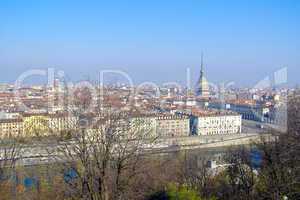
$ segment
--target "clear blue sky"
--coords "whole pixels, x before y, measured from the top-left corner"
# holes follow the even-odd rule
[[[206,74],[209,80],[215,82],[232,80],[240,84],[251,85],[273,72],[284,66],[288,67],[288,79],[291,84],[299,83],[300,65],[300,1],[296,0],[154,0],[109,1],[70,0],[0,0],[0,82],[13,82],[17,76],[28,69],[54,67],[65,71],[73,80],[77,80],[87,75],[92,75],[103,69],[120,69],[128,72],[133,78],[135,82],[148,81],[160,82],[185,80],[185,70],[188,66],[193,73],[193,78],[197,77],[200,69],[200,56],[202,50],[205,56]]]

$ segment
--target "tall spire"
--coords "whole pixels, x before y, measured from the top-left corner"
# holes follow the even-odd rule
[[[209,86],[207,81],[204,75],[204,71],[203,56],[203,51],[201,54],[201,68],[199,80],[198,84],[197,94],[202,97],[207,98],[209,97]]]
[[[201,73],[205,72],[204,71],[203,66],[204,68],[203,63],[203,51],[201,54]]]

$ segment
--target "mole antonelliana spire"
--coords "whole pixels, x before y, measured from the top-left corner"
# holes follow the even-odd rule
[[[204,98],[208,98],[209,96],[209,85],[207,80],[204,75],[204,71],[203,56],[203,52],[201,55],[201,65],[200,76],[199,80],[197,84],[198,84],[197,95]]]
[[[201,73],[203,74],[204,69],[203,68],[203,53],[201,53]]]

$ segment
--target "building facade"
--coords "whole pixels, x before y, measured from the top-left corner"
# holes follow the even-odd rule
[[[185,116],[173,115],[162,115],[156,117],[157,123],[156,131],[158,136],[161,137],[176,137],[189,136],[190,134],[189,117]]]
[[[196,129],[198,135],[215,135],[232,134],[236,134],[241,133],[242,120],[241,115],[217,115],[215,116],[200,116],[196,118],[197,120],[197,125]]]
[[[15,136],[19,136],[23,134],[23,120],[21,119],[1,119],[0,122],[0,138],[6,138]]]
[[[0,119],[0,138],[15,137],[33,137],[40,136],[55,135],[59,135],[63,131],[71,130],[76,128],[78,120],[73,116],[68,115],[64,114],[25,114],[25,115],[12,119]]]

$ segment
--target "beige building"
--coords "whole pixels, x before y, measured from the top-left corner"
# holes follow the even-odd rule
[[[144,136],[148,138],[155,137],[174,137],[189,136],[190,131],[189,118],[190,117],[185,116],[181,116],[170,114],[163,114],[165,115],[157,114],[150,114],[148,115],[143,114],[139,115],[136,115],[131,117],[129,121],[130,123],[130,131],[127,132],[141,132],[147,135]]]
[[[61,113],[57,114],[40,114],[24,116],[24,135],[27,136],[35,136],[54,135],[58,135],[63,131],[71,130],[75,128],[76,128],[77,122],[76,118],[73,116],[66,113]]]
[[[136,116],[136,117],[131,118],[130,123],[132,127],[132,128],[136,129],[136,131],[144,132],[145,136],[146,137],[150,138],[152,137],[156,137],[157,127],[157,121],[155,117],[153,116],[139,116],[141,117]]]
[[[54,134],[59,134],[63,131],[71,130],[76,127],[77,121],[75,117],[65,114],[26,114],[18,118],[12,119],[0,119],[0,138],[21,136],[25,137],[40,136],[44,136]]]
[[[156,132],[158,136],[163,137],[174,137],[189,136],[190,132],[189,119],[190,118],[186,116],[172,115],[162,115],[156,117]]]
[[[23,132],[23,120],[21,119],[1,119],[0,122],[0,138],[4,138],[8,137],[17,136],[21,135]]]
[[[49,126],[52,132],[58,132],[75,129],[77,126],[78,121],[76,117],[68,114],[66,113],[61,113],[59,114],[53,114],[48,116],[49,122]]]
[[[153,114],[135,114],[131,116],[130,115],[129,121],[128,119],[130,125],[128,131],[126,132],[131,133],[139,132],[144,134],[145,138],[162,137],[162,138],[167,137],[174,137],[189,136],[190,131],[189,118],[190,117],[184,116],[180,116],[172,114],[155,114],[151,113]],[[122,125],[120,125],[121,129]]]
[[[54,135],[62,133],[62,131],[66,131],[74,129],[78,126],[78,120],[73,116],[65,114],[24,114],[22,118],[14,119],[10,119],[0,120],[0,131],[1,137],[6,137],[19,136],[30,137],[41,136]],[[161,115],[152,114],[148,115],[142,115],[138,115],[132,116],[128,119],[124,119],[124,125],[122,125],[122,120],[118,126],[117,130],[119,130],[123,133],[133,134],[136,133],[143,133],[145,138],[158,137],[174,137],[189,136],[190,132],[190,121],[188,116],[181,116],[169,114]],[[93,127],[89,127],[90,131],[92,131]],[[97,123],[101,123],[99,120]]]

